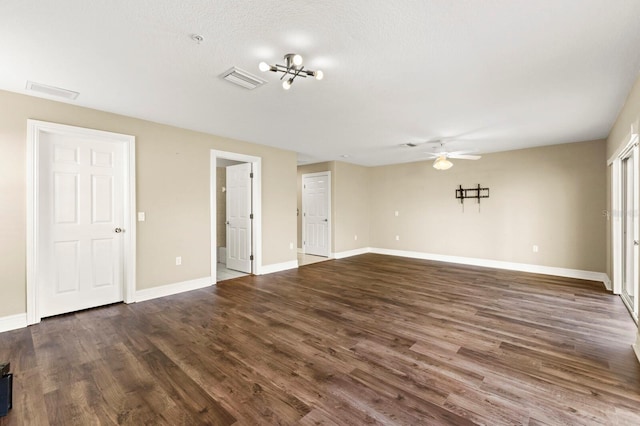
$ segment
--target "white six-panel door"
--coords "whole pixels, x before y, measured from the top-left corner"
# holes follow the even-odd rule
[[[330,176],[329,172],[323,172],[319,173],[305,174],[302,177],[303,235],[303,248],[305,253],[315,255],[328,257],[330,253],[330,184]]]
[[[38,265],[37,282],[40,317],[45,317],[112,303],[123,300],[123,235],[123,231],[124,155],[124,145],[76,135],[41,132],[39,136],[39,177],[37,194],[38,200]]]
[[[227,249],[227,268],[251,274],[252,225],[250,216],[252,211],[251,177],[252,167],[251,163],[244,163],[226,167],[226,187]]]

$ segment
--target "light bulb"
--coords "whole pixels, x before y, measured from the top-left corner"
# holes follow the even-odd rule
[[[322,80],[324,75],[323,76],[323,72],[320,70],[316,70],[318,71],[315,71],[314,75],[317,80]]]
[[[295,54],[292,59],[292,61],[295,66],[299,66],[302,64],[303,60],[300,54]]]
[[[259,70],[263,72],[265,72],[271,69],[271,66],[265,62],[260,62],[259,66]]]
[[[283,81],[282,85],[283,89],[288,90],[289,90],[293,81],[292,79],[288,79],[288,80]]]

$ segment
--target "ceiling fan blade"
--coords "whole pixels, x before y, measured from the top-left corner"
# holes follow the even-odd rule
[[[447,157],[455,159],[474,160],[478,160],[482,157],[479,155],[473,155],[455,154],[451,154]]]

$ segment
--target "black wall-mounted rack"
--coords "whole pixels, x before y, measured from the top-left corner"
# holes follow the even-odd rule
[[[456,191],[456,199],[460,199],[461,204],[463,204],[465,199],[476,199],[479,205],[481,198],[489,198],[489,188],[482,188],[479,183],[476,188],[462,188],[462,185],[459,185],[459,187]]]

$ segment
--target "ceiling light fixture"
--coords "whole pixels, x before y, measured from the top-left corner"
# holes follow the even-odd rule
[[[449,161],[448,161],[446,156],[443,155],[438,157],[436,161],[434,162],[433,167],[438,170],[447,170],[453,166],[453,165],[454,164]]]
[[[321,70],[314,71],[305,69],[302,65],[303,60],[301,55],[291,53],[284,55],[285,65],[275,64],[277,65],[271,65],[265,62],[261,62],[258,67],[259,67],[260,71],[265,72],[269,71],[282,73],[280,80],[283,80],[283,89],[288,90],[293,83],[296,77],[313,77],[318,80],[322,80],[324,75]]]

